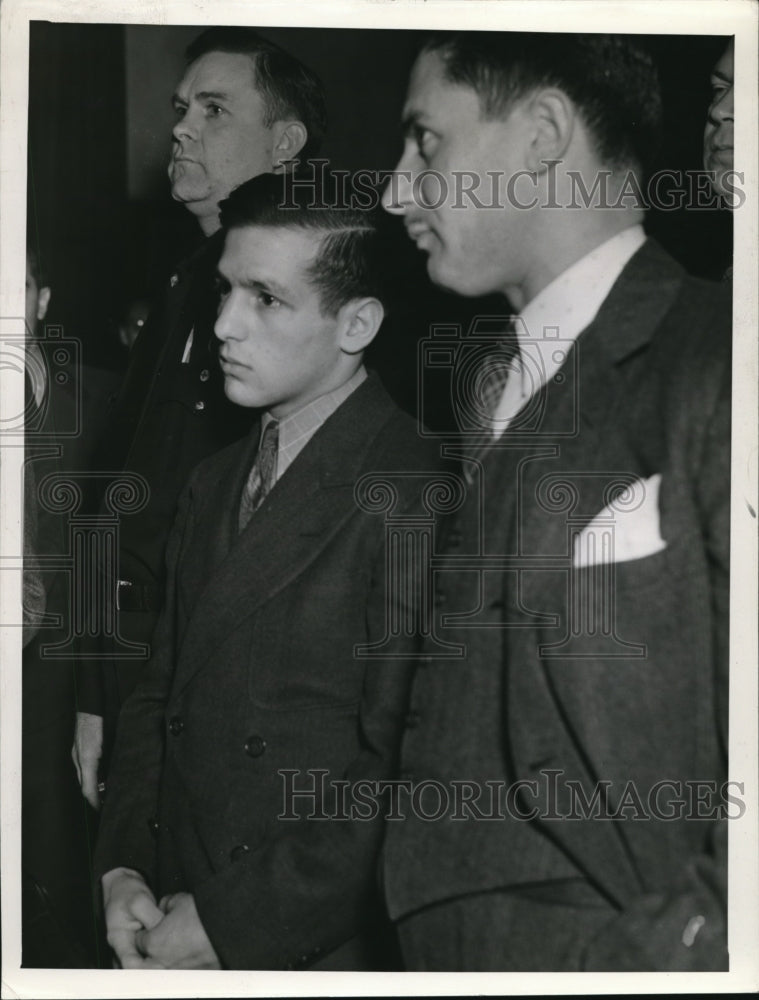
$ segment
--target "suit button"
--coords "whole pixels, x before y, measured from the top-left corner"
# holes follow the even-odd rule
[[[418,724],[420,720],[420,715],[419,711],[412,709],[407,714],[405,720],[405,724],[407,728],[415,728]]]
[[[266,742],[262,737],[255,735],[249,737],[245,743],[244,748],[247,755],[253,758],[259,757],[265,752]]]
[[[176,737],[180,735],[184,728],[184,721],[178,716],[174,716],[169,722],[169,732]]]
[[[208,369],[204,369],[200,372],[199,377],[201,382],[207,382],[210,377],[210,373]]]
[[[159,831],[159,825],[155,818],[151,817],[148,821],[148,828],[151,834],[155,838],[157,838]]]
[[[204,410],[205,408],[205,402],[201,400],[197,401],[194,405],[194,409],[199,412]]]
[[[250,849],[247,844],[241,844],[233,848],[230,853],[230,860],[234,863],[238,862],[249,853]]]

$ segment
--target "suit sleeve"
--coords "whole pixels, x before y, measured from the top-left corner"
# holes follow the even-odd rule
[[[146,817],[155,817],[164,745],[164,713],[171,686],[175,662],[176,594],[175,585],[177,565],[183,537],[192,519],[191,493],[189,486],[180,498],[178,512],[167,546],[167,600],[156,627],[152,654],[140,683],[124,704],[119,717],[112,768],[100,824],[94,863],[96,881],[113,868],[122,866],[136,869],[145,876],[149,884],[155,884],[155,838]]]
[[[728,819],[715,820],[702,853],[686,858],[666,891],[643,895],[635,899],[585,947],[581,968],[591,971],[648,969],[682,971],[719,971],[728,969],[727,936],[727,853]],[[693,444],[688,459],[691,485],[701,519],[703,543],[708,567],[712,620],[712,661],[714,665],[714,714],[719,744],[727,761],[727,719],[729,664],[730,453],[730,420],[731,416],[730,355],[700,365],[701,373],[721,372],[721,377],[688,394],[692,410],[684,417],[693,427],[701,420],[705,430]],[[741,811],[733,806],[730,813],[736,817]],[[706,381],[703,374],[695,384]]]

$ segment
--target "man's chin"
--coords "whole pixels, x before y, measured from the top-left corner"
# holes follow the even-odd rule
[[[438,287],[446,291],[465,297],[473,297],[487,293],[482,291],[474,281],[468,282],[465,272],[461,270],[457,273],[456,268],[445,267],[442,261],[438,258],[430,256],[427,262],[427,271],[431,282]]]
[[[232,376],[226,375],[224,383],[224,392],[228,400],[234,404],[242,407],[251,408],[258,408],[263,405],[255,393],[240,383],[240,381]]]

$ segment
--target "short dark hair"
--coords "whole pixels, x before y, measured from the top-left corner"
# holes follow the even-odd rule
[[[479,97],[482,116],[487,119],[501,117],[511,109],[515,101],[537,88],[550,85],[562,90],[575,104],[596,141],[598,153],[604,163],[614,167],[636,166],[645,172],[650,169],[660,141],[662,111],[659,80],[652,56],[646,45],[632,35],[501,32],[437,33],[426,40],[421,52],[434,52],[443,60],[447,80],[474,88]]]
[[[193,40],[186,50],[186,62],[188,66],[207,53],[214,52],[248,55],[252,60],[254,71],[254,84],[263,97],[265,104],[265,125],[270,126],[276,121],[291,117],[300,120],[307,129],[307,140],[298,157],[303,161],[317,155],[326,130],[327,118],[323,84],[309,68],[275,44],[264,38],[254,29],[241,26],[221,26],[208,29]]]
[[[355,298],[374,297],[383,302],[385,297],[382,281],[380,242],[377,227],[376,210],[355,207],[356,199],[351,196],[351,179],[323,170],[307,181],[288,174],[261,174],[241,184],[220,205],[221,228],[227,230],[249,226],[301,229],[319,234],[321,238],[317,256],[307,271],[308,280],[319,290],[322,310],[326,315],[335,316],[342,305]]]

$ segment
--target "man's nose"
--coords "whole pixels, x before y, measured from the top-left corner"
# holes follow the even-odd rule
[[[413,202],[413,186],[412,173],[406,161],[407,157],[403,155],[390,177],[381,198],[381,202],[383,209],[391,214],[403,215]]]
[[[172,130],[172,136],[177,141],[181,141],[185,139],[193,139],[197,138],[198,132],[198,124],[189,108],[177,121]]]
[[[727,121],[733,121],[734,111],[733,85],[725,89],[719,100],[714,103],[710,110],[710,116],[715,123],[719,123]]]
[[[214,329],[216,337],[223,342],[229,340],[241,339],[244,333],[241,317],[236,295],[232,291],[222,299]]]

